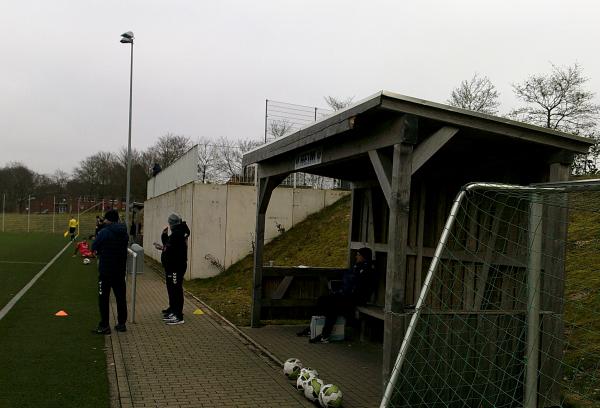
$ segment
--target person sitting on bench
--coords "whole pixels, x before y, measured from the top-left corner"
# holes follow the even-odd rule
[[[357,250],[355,264],[342,275],[341,287],[337,288],[331,287],[331,293],[324,296],[320,296],[317,300],[317,314],[326,316],[322,334],[308,341],[312,343],[320,342],[325,343],[329,343],[329,337],[331,333],[337,317],[341,315],[345,316],[350,314],[356,306],[366,303],[371,295],[375,276],[372,261],[372,251],[368,248],[364,247]],[[299,336],[305,336],[310,335],[310,327],[309,327],[296,334]]]

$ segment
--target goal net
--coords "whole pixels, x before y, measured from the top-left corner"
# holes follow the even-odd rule
[[[409,324],[380,406],[403,407],[600,407],[600,194],[592,183],[531,187],[479,183],[466,186],[457,197],[434,257],[423,262],[426,273],[418,303],[404,314]]]

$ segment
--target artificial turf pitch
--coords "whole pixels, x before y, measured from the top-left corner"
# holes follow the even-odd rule
[[[0,322],[0,407],[108,407],[109,400],[103,337],[90,333],[98,322],[97,297],[97,276],[96,263],[84,265],[80,257],[72,258],[72,248],[68,248],[17,303]],[[45,265],[39,264],[6,263],[1,261],[22,262],[47,262],[63,248],[67,241],[61,235],[41,234],[11,234],[1,233],[0,238],[0,298],[1,308],[11,297],[7,294],[17,292]],[[68,313],[68,317],[56,317],[55,313],[62,309]],[[27,275],[28,279],[22,277],[14,278],[13,274]]]

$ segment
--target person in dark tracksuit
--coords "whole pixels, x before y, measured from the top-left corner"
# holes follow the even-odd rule
[[[109,323],[109,305],[110,292],[112,288],[117,304],[117,323],[114,329],[122,332],[126,331],[127,312],[126,293],[126,268],[128,241],[128,234],[125,225],[119,222],[119,216],[117,210],[108,210],[104,218],[104,226],[99,232],[92,245],[92,250],[97,252],[99,260],[99,274],[98,283],[99,307],[101,320],[94,332],[98,334],[111,334]]]
[[[326,317],[322,333],[314,338],[309,340],[310,343],[328,343],[333,327],[338,316],[346,316],[358,305],[366,303],[373,292],[374,286],[374,267],[372,263],[372,252],[368,247],[364,247],[357,250],[355,264],[343,274],[342,280],[340,288],[327,295],[321,296],[317,299],[317,313]],[[310,327],[309,327],[296,334],[299,336],[310,335]]]
[[[169,303],[169,308],[162,310],[164,323],[171,325],[184,324],[183,311],[184,298],[183,291],[183,281],[184,275],[187,269],[187,240],[190,234],[190,231],[187,225],[178,214],[173,213],[168,218],[168,227],[164,229],[161,235],[162,247],[161,262],[165,270],[165,277]]]

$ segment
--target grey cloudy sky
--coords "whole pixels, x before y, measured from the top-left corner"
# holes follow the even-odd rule
[[[592,0],[498,0],[341,1],[317,0],[290,1],[178,0],[1,0],[0,7],[0,167],[11,161],[20,161],[36,172],[51,173],[59,168],[70,173],[80,160],[99,151],[116,151],[127,145],[129,46],[119,44],[120,34],[131,29],[135,33],[134,70],[133,148],[144,149],[168,132],[199,138],[262,139],[264,132],[264,100],[269,99],[325,107],[323,95],[360,99],[383,89],[444,103],[454,86],[475,72],[488,76],[501,92],[501,113],[517,105],[510,86],[534,73],[549,72],[551,62],[558,65],[580,64],[589,78],[589,89],[597,93],[600,87],[599,27],[600,3]]]

